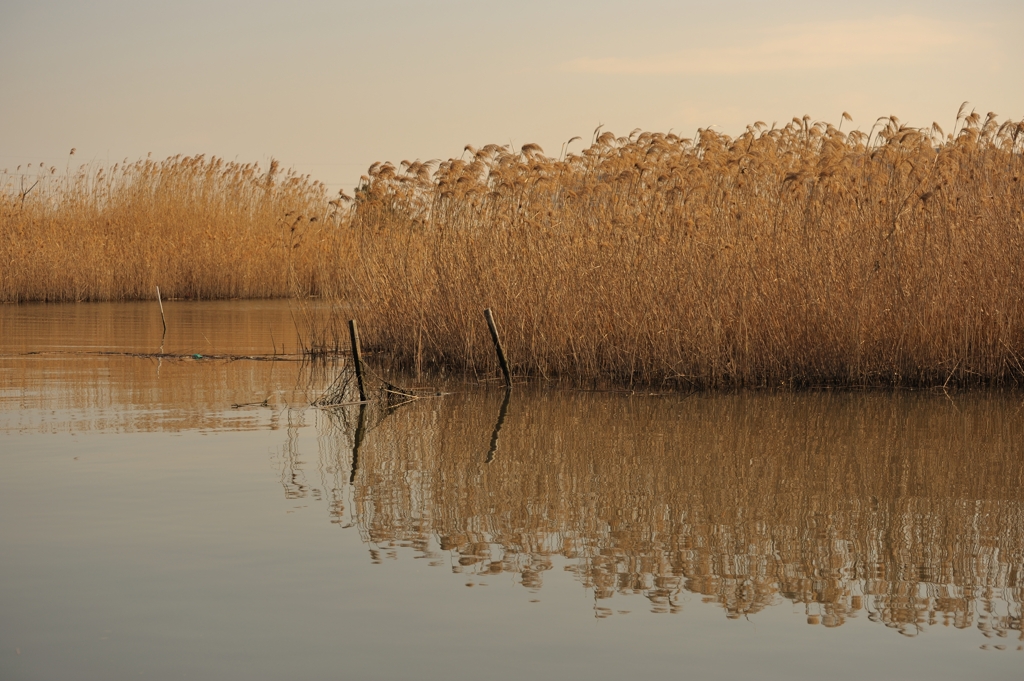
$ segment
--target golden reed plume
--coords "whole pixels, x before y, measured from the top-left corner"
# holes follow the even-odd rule
[[[214,158],[177,156],[161,162],[147,160],[95,169],[87,166],[61,176],[54,168],[21,169],[0,177],[0,302],[151,299],[158,285],[165,297],[198,299],[221,298],[261,298],[316,294],[324,287],[321,275],[338,269],[320,260],[337,257],[337,243],[346,214],[341,200],[330,201],[324,185],[305,176],[281,172],[276,160],[265,173],[257,165],[233,163]]]
[[[364,341],[412,366],[416,362],[474,373],[495,367],[481,310],[492,307],[501,326],[508,355],[518,376],[688,386],[871,385],[944,385],[1019,382],[1024,376],[1024,123],[961,114],[955,135],[904,126],[894,116],[880,120],[868,134],[798,118],[781,129],[756,123],[735,139],[708,129],[689,140],[670,134],[635,132],[626,138],[597,132],[592,146],[562,159],[546,158],[538,145],[467,147],[465,157],[440,163],[375,164],[357,192],[353,221],[357,249],[343,297],[364,309]]]

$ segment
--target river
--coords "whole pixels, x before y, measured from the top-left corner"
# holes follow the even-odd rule
[[[166,335],[155,303],[0,306],[0,679],[290,679],[737,678],[960,678],[1018,674],[1024,659],[1024,396],[1017,392],[744,392],[708,394],[585,392],[542,384],[523,384],[506,394],[498,382],[387,377],[390,382],[422,388],[422,398],[318,409],[309,405],[345,370],[344,363],[312,364],[298,355],[302,314],[288,301],[165,302]],[[371,354],[366,361],[377,386],[384,362]]]

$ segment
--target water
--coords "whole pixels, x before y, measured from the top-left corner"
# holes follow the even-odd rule
[[[384,679],[697,677],[702,678],[951,678],[1018,674],[1022,662],[1021,607],[1024,591],[1024,397],[1010,393],[841,393],[682,395],[595,394],[520,385],[509,397],[494,387],[449,383],[445,395],[391,408],[378,404],[324,411],[308,407],[335,374],[297,362],[294,314],[286,302],[167,303],[168,335],[162,339],[159,312],[153,304],[0,306],[0,679],[331,678]]]

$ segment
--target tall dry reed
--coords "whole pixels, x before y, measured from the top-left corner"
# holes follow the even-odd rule
[[[880,119],[870,133],[850,132],[804,117],[778,129],[758,122],[737,138],[702,129],[695,138],[635,131],[626,138],[598,132],[589,148],[560,158],[546,157],[538,145],[467,147],[465,156],[438,164],[374,164],[357,193],[352,225],[360,243],[346,296],[362,305],[365,343],[391,352],[405,362],[487,372],[496,368],[481,310],[493,307],[517,375],[701,386],[807,384],[858,385],[941,385],[1020,382],[1024,374],[1024,123],[960,113],[954,134],[904,126],[894,117]]]
[[[322,274],[337,268],[325,268],[322,258],[337,259],[339,228],[346,213],[341,199],[331,200],[323,184],[292,172],[282,172],[275,160],[266,171],[255,164],[239,164],[215,158],[177,156],[161,161],[146,160],[98,168],[83,166],[78,171],[58,172],[56,168],[30,168],[0,175],[0,302],[118,300],[154,297],[156,285],[166,297],[192,298],[275,297],[316,293],[323,287]]]

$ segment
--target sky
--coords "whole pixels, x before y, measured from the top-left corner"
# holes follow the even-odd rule
[[[1004,118],[1024,119],[1024,2],[1013,0],[824,3],[798,2],[615,0],[483,2],[406,0],[245,2],[179,0],[175,2],[3,0],[0,4],[0,170],[41,163],[60,167],[197,153],[266,166],[271,158],[336,188],[352,189],[372,162],[458,158],[466,145],[539,143],[549,155],[558,156],[565,142],[578,134],[588,142],[598,124],[621,136],[635,129],[691,134],[706,126],[734,136],[755,121],[784,123],[803,114],[838,125],[845,110],[855,119],[843,128],[869,130],[879,116],[895,115],[912,126],[952,128],[961,102]]]

